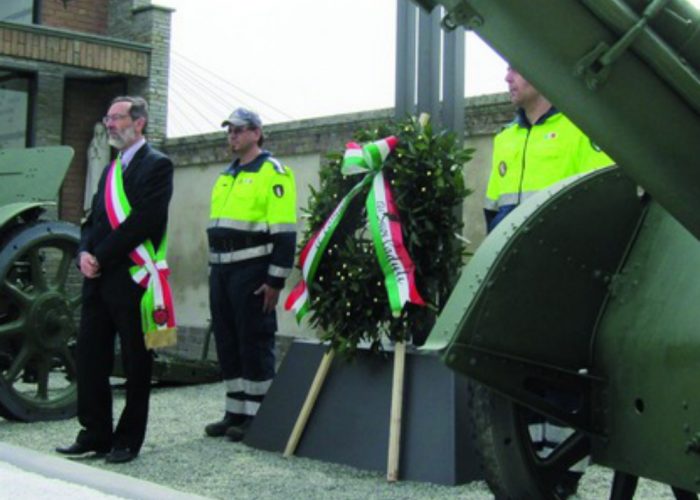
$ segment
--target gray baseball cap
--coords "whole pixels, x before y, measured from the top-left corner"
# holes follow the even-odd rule
[[[236,126],[247,126],[253,128],[262,128],[262,122],[258,114],[245,108],[236,108],[227,119],[223,121],[221,126],[224,127],[231,125]]]

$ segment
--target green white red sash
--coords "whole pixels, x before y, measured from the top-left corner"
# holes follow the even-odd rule
[[[366,175],[341,201],[317,232],[311,237],[300,254],[300,264],[302,271],[302,279],[291,292],[285,303],[285,310],[294,310],[298,322],[308,312],[310,304],[307,284],[312,282],[323,254],[334,232],[354,197],[367,185],[371,184],[366,203],[369,225],[377,257],[385,278],[384,282],[393,316],[398,317],[406,302],[425,305],[415,285],[415,267],[403,243],[400,219],[389,186],[382,173],[381,166],[398,142],[396,137],[392,136],[361,146],[355,143],[348,143],[340,171],[345,175],[350,175],[362,173]]]
[[[163,235],[157,252],[150,238],[130,252],[129,256],[135,264],[130,269],[132,279],[146,289],[141,301],[142,328],[147,349],[170,346],[176,344],[176,324],[171,289],[167,280],[169,271],[166,260],[167,246],[167,236]],[[130,215],[131,207],[124,191],[121,160],[117,158],[112,164],[107,175],[105,190],[105,205],[111,228],[115,229]]]

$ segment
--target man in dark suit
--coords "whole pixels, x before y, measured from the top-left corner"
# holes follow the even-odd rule
[[[78,257],[79,269],[84,276],[81,320],[76,349],[78,406],[78,419],[82,427],[73,445],[57,448],[57,452],[69,455],[106,454],[106,461],[114,463],[131,461],[137,456],[144,440],[147,421],[153,356],[144,343],[140,302],[145,289],[132,279],[129,269],[134,263],[128,254],[149,238],[157,248],[165,234],[173,183],[173,166],[170,159],[147,144],[143,134],[148,121],[148,107],[144,98],[125,96],[115,98],[103,120],[107,128],[110,144],[120,152],[118,158],[103,171],[93,203],[93,208],[82,228]],[[105,193],[108,186],[108,171],[121,165],[124,193],[131,208],[130,213],[113,229],[108,213],[111,202],[106,201]],[[126,404],[117,424],[113,430],[112,395],[109,378],[113,368],[115,337],[118,333],[126,379]]]

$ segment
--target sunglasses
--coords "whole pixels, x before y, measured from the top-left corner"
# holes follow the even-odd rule
[[[228,134],[231,135],[239,135],[246,131],[251,130],[253,130],[248,127],[242,126],[239,126],[235,127],[229,127],[228,130]]]

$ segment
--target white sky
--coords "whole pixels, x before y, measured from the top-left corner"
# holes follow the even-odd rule
[[[169,123],[167,132],[172,136],[214,131],[233,108],[241,105],[257,110],[266,123],[391,107],[394,102],[396,15],[396,0],[152,0],[156,4],[175,8],[172,23]],[[465,95],[478,95],[505,91],[505,62],[473,34],[467,34]]]

